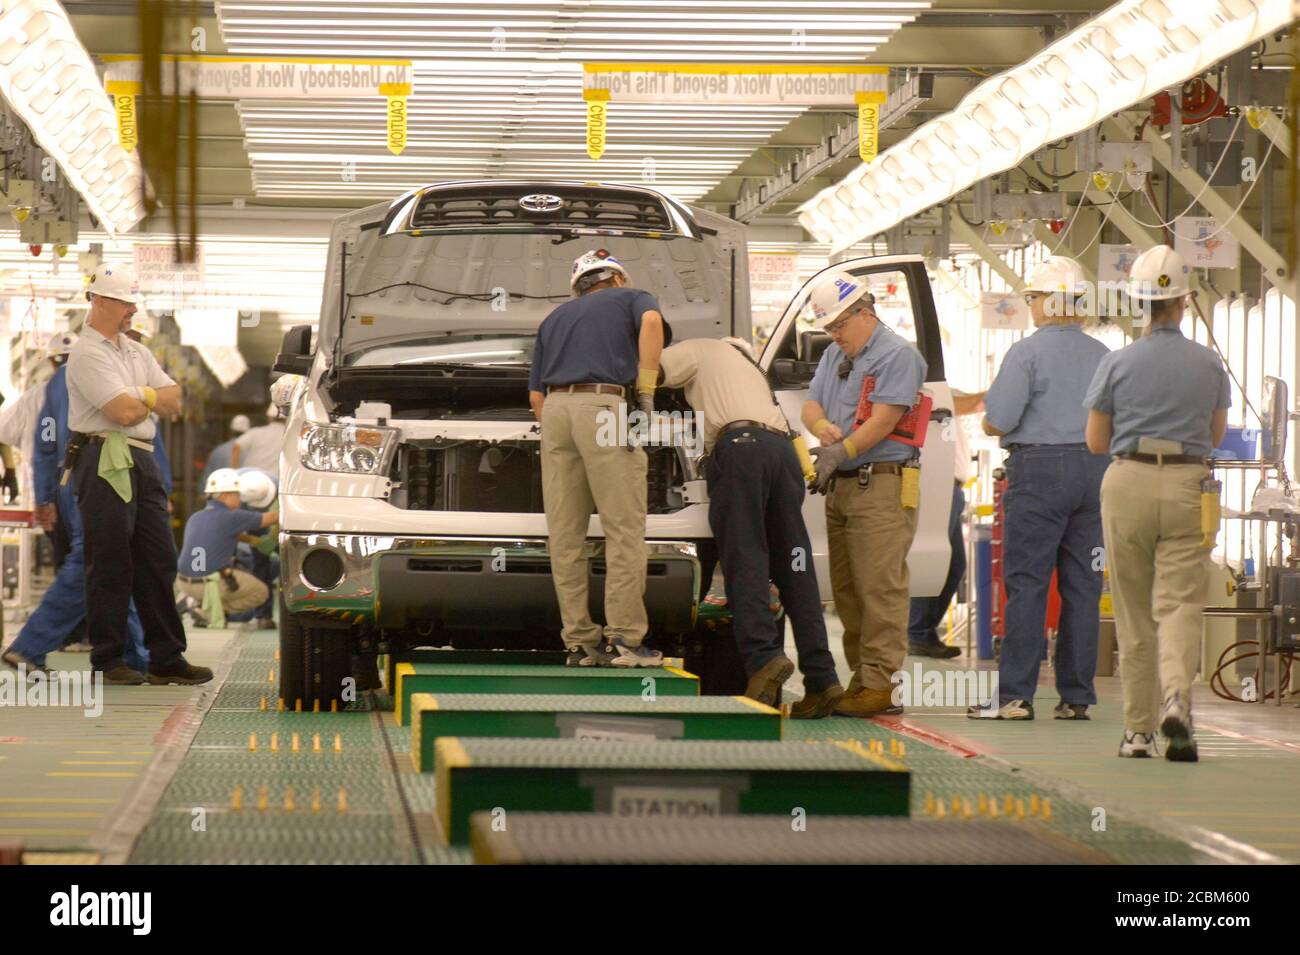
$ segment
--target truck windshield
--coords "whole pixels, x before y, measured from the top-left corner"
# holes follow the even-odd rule
[[[508,332],[495,334],[446,334],[379,343],[350,353],[343,359],[346,367],[389,367],[419,365],[487,366],[494,365],[531,366],[535,339],[533,334]]]

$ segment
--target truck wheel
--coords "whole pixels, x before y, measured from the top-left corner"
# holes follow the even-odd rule
[[[280,607],[280,696],[289,710],[293,710],[297,701],[303,698],[305,685],[304,678],[305,659],[304,632],[298,617],[288,612],[281,596]]]
[[[358,698],[358,690],[353,673],[350,634],[344,630],[305,628],[305,688],[304,709],[313,708],[318,701],[323,712],[329,709],[337,701],[339,709]]]

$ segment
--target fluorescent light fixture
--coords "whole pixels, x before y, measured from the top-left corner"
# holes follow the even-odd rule
[[[947,115],[928,122],[868,165],[859,166],[840,183],[821,191],[801,207],[799,221],[813,236],[838,250],[881,232],[986,178],[1013,167],[1044,146],[1095,125],[1108,116],[1186,80],[1242,48],[1287,26],[1292,20],[1291,0],[1124,0],[1074,30],[1026,62],[979,84]]]
[[[0,95],[24,122],[43,150],[54,159],[90,210],[110,234],[129,231],[143,215],[137,204],[105,201],[107,187],[115,185],[138,194],[142,173],[138,157],[122,149],[117,140],[117,121],[109,99],[101,87],[89,55],[79,40],[62,6],[55,0],[2,0],[0,8]]]

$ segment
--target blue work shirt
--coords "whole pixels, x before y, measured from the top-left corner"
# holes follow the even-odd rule
[[[625,287],[611,287],[587,293],[560,305],[549,314],[538,330],[529,379],[529,390],[545,392],[547,387],[583,383],[629,384],[637,380],[639,357],[638,339],[643,316],[648,310],[660,311],[657,301],[649,292]],[[671,330],[664,321],[664,347],[671,342]]]
[[[61,467],[69,439],[68,411],[67,364],[57,368],[47,385],[43,403],[36,420],[33,447],[33,472],[34,496],[37,504],[47,504],[55,502]]]
[[[1087,414],[1081,403],[1099,363],[1110,351],[1104,344],[1084,333],[1079,324],[1044,325],[1010,347],[984,400],[987,421],[1004,434],[999,441],[1003,448],[1013,445],[1059,445],[1084,443]]]
[[[163,439],[161,423],[155,413],[153,417],[155,423],[154,456],[160,470],[163,488],[166,496],[170,498],[174,488],[172,469]]]
[[[205,508],[193,514],[186,523],[183,541],[178,560],[178,572],[184,577],[199,578],[221,570],[233,563],[238,535],[262,533],[262,514],[240,508],[230,509],[218,500],[210,500]]]
[[[854,357],[852,370],[845,380],[838,377],[838,368],[845,355],[838,347],[827,347],[823,353],[809,390],[809,399],[818,402],[824,410],[827,419],[839,427],[846,438],[853,432],[864,380],[869,374],[877,379],[870,399],[874,405],[885,404],[912,407],[924,382],[927,369],[926,361],[913,345],[883,324],[878,324],[864,348]],[[869,462],[898,462],[910,460],[918,455],[919,449],[886,437],[855,458],[845,463],[844,468],[856,467]]]
[[[1140,438],[1147,437],[1182,442],[1183,454],[1206,457],[1212,450],[1210,420],[1214,411],[1230,407],[1229,379],[1219,357],[1208,348],[1187,339],[1177,327],[1160,326],[1130,345],[1103,357],[1084,399],[1084,407],[1113,416],[1110,454],[1137,453]]]

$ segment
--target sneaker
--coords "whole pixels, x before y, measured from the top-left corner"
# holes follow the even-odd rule
[[[123,664],[122,664],[104,671],[103,681],[105,685],[141,685],[147,682],[145,675]]]
[[[1157,755],[1154,734],[1144,733],[1135,733],[1126,730],[1118,753],[1120,757],[1147,758]]]
[[[37,675],[48,676],[51,672],[46,666],[37,664],[11,648],[0,654],[0,658],[5,664],[22,673],[25,668],[27,679]]]
[[[806,692],[803,698],[791,706],[788,718],[795,719],[821,719],[830,715],[844,694],[844,688],[839,684],[833,684],[830,688],[817,692]]]
[[[749,678],[744,696],[770,707],[775,706],[785,683],[794,672],[794,663],[783,654],[768,662]]]
[[[1091,720],[1087,712],[1089,706],[1080,704],[1068,704],[1064,702],[1060,702],[1054,709],[1054,718],[1058,720]]]
[[[909,645],[907,653],[913,656],[920,656],[939,659],[949,659],[959,656],[962,651],[957,647],[939,643],[928,643],[919,645]]]
[[[597,656],[600,648],[590,648],[585,645],[579,644],[566,648],[565,667],[588,667],[597,665],[598,661]]]
[[[1032,721],[1034,717],[1033,703],[1017,699],[1000,705],[995,711],[982,707],[969,707],[967,711],[967,717],[973,719],[990,719],[1020,721]]]
[[[182,657],[178,657],[176,661],[164,668],[151,669],[147,679],[150,684],[157,685],[195,685],[207,683],[213,679],[213,673],[209,668],[195,666],[189,663]]]
[[[1174,694],[1166,700],[1162,708],[1160,724],[1160,732],[1166,737],[1167,745],[1165,756],[1168,761],[1198,762],[1198,751],[1193,736],[1192,720],[1189,706],[1181,694]]]
[[[597,665],[628,668],[633,667],[663,667],[663,654],[643,645],[633,647],[624,644],[619,637],[602,643],[597,653]]]

